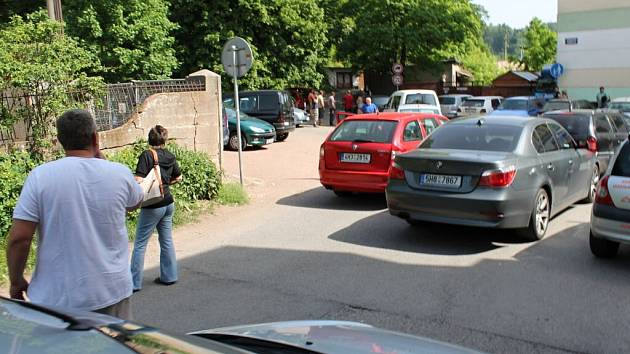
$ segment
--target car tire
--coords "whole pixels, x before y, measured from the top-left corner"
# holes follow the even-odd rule
[[[541,188],[536,194],[534,205],[530,219],[529,226],[521,230],[520,231],[521,236],[526,239],[532,241],[537,241],[542,239],[545,235],[547,231],[550,219],[551,203],[547,191]]]
[[[228,148],[233,151],[237,151],[238,149],[238,140],[236,132],[232,132],[229,139],[228,144]],[[241,140],[242,150],[245,150],[247,146],[247,141],[244,135],[242,133],[241,135]]]
[[[276,137],[276,141],[279,142],[285,141],[288,138],[289,134],[287,133],[283,133],[285,134],[278,134]]]
[[[347,198],[353,195],[353,193],[348,191],[344,191],[334,190],[335,195],[341,198]]]
[[[590,247],[592,254],[599,258],[614,258],[617,254],[620,244],[617,242],[607,240],[607,239],[595,237],[591,230],[589,237],[589,241]]]
[[[589,184],[589,193],[587,197],[581,201],[584,203],[592,203],[595,201],[597,188],[599,184],[600,178],[600,173],[599,166],[595,165]]]

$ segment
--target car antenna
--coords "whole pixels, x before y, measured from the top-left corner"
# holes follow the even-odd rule
[[[476,125],[480,127],[485,123],[485,119],[483,118],[479,118],[479,119],[476,124]]]

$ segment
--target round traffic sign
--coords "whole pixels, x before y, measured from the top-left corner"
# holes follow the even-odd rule
[[[392,70],[394,74],[402,74],[404,68],[401,63],[396,63],[392,65]]]
[[[226,42],[223,48],[221,59],[224,69],[230,76],[243,77],[250,69],[253,62],[253,53],[247,41],[239,37],[234,37]]]
[[[392,76],[392,82],[394,86],[401,86],[403,83],[403,79],[402,75],[398,74],[396,74]]]
[[[550,73],[551,75],[554,79],[558,79],[564,72],[564,68],[562,64],[558,63],[554,63],[551,67],[550,69]]]

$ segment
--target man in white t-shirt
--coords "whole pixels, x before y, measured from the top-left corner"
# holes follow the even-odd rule
[[[100,151],[98,137],[94,120],[88,112],[81,110],[72,110],[63,114],[56,122],[58,140],[64,148],[66,157],[39,166],[32,170],[23,187],[13,215],[13,224],[9,234],[7,252],[10,280],[10,297],[23,300],[26,291],[30,302],[64,308],[100,312],[131,320],[131,304],[132,284],[128,253],[128,238],[125,222],[126,211],[138,208],[143,198],[143,191],[132,175],[130,169],[121,164],[106,161]],[[30,285],[23,275],[33,237],[37,229],[38,233],[37,261]]]

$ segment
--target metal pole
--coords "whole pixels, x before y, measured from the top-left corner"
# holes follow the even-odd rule
[[[236,118],[237,133],[238,143],[238,150],[239,172],[240,184],[243,185],[242,155],[241,157],[242,149],[241,131],[240,122],[240,108],[238,90],[238,75],[237,56],[236,54],[237,50],[236,46],[232,46],[233,57],[233,67],[234,73],[233,77],[234,81],[234,95]]]

